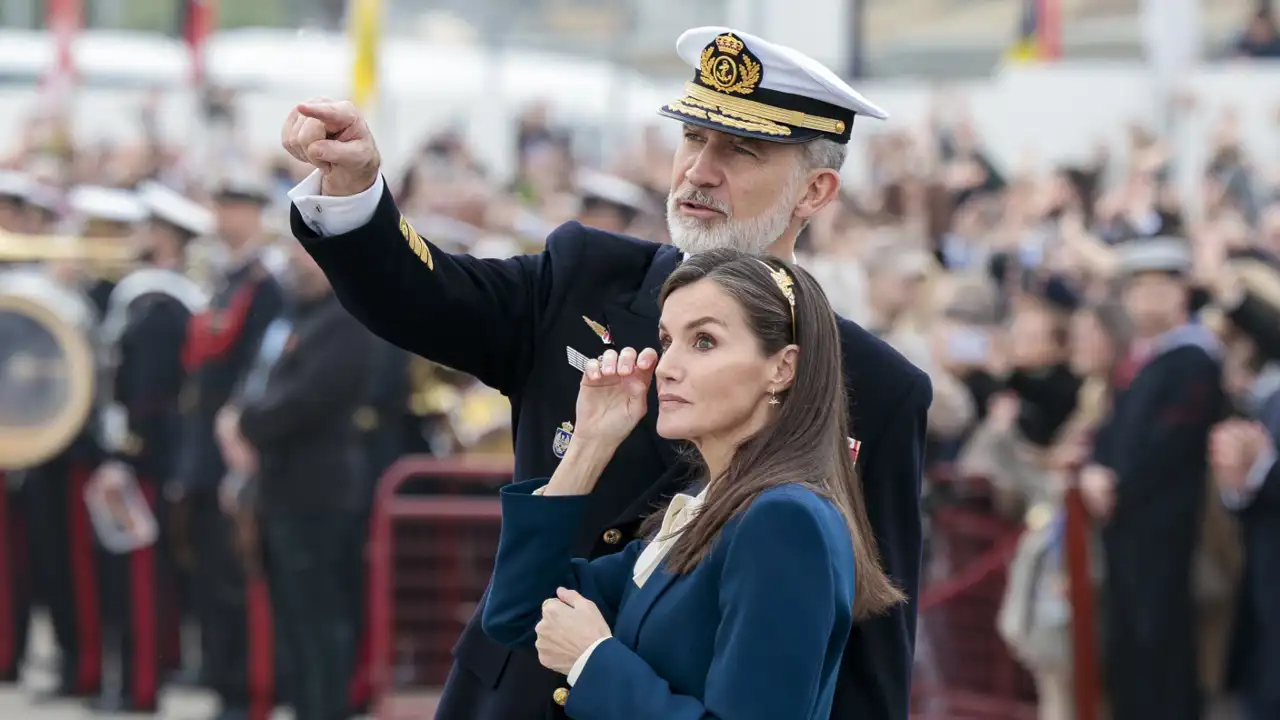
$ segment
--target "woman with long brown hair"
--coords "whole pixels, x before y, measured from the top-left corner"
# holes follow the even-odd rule
[[[669,277],[661,293],[661,350],[623,348],[586,363],[572,438],[553,477],[516,483],[502,492],[503,530],[483,622],[484,630],[504,645],[536,647],[542,664],[569,677],[553,697],[576,720],[715,718],[828,719],[840,664],[854,622],[878,614],[903,599],[880,567],[850,449],[839,337],[833,311],[818,285],[808,274],[780,260],[725,250],[692,255]],[[571,557],[575,531],[601,470],[647,411],[650,386],[655,377],[659,411],[655,430],[664,438],[690,441],[702,470],[696,494],[676,495],[647,540],[636,540],[622,552],[589,562]]]

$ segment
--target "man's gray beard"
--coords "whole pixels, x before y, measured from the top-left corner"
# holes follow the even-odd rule
[[[766,212],[755,218],[739,219],[728,216],[709,221],[680,214],[675,193],[669,195],[667,203],[667,225],[672,244],[687,253],[694,254],[721,248],[732,248],[755,254],[762,253],[779,239],[791,223],[794,208],[790,199],[794,194],[789,187],[787,192],[781,193],[779,202]]]

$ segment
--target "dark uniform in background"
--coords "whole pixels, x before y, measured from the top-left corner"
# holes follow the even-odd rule
[[[324,720],[347,717],[357,631],[349,603],[347,563],[354,547],[363,547],[361,519],[367,496],[367,478],[363,445],[353,419],[371,384],[376,339],[343,309],[331,291],[319,297],[294,297],[286,314],[269,328],[256,368],[246,381],[238,426],[245,440],[257,450],[256,501],[276,632],[288,654],[291,703],[298,720]]]
[[[231,397],[253,363],[266,328],[281,312],[284,300],[279,284],[255,253],[226,272],[205,313],[191,318],[184,350],[184,365],[188,375],[182,398],[184,415],[181,457],[175,479],[180,486],[187,533],[194,561],[191,577],[200,620],[202,645],[202,681],[217,694],[227,718],[239,717],[249,710],[249,670],[245,572],[233,542],[233,522],[220,508],[218,490],[227,470],[214,436],[215,416]]]
[[[18,682],[27,647],[32,597],[31,569],[29,564],[27,519],[28,513],[22,472],[0,468],[0,685]],[[26,210],[31,188],[30,178],[24,174],[11,171],[0,171],[0,237],[5,233],[21,233],[27,231]],[[0,275],[8,268],[0,263]]]
[[[357,636],[354,669],[350,690],[350,704],[354,714],[363,714],[371,702],[371,638],[368,625],[368,578],[366,556],[372,511],[379,479],[394,462],[405,453],[411,385],[410,380],[410,353],[373,336],[374,352],[372,379],[364,404],[356,411],[355,424],[360,434],[365,460],[365,480],[362,489],[356,534],[358,541],[350,545],[347,561],[348,572],[344,587],[348,597],[346,601]]]
[[[28,502],[32,575],[35,587],[49,610],[59,651],[59,678],[52,697],[94,697],[102,690],[102,644],[103,640],[100,567],[96,540],[84,500],[84,492],[92,473],[104,458],[98,439],[96,418],[92,418],[71,446],[47,462],[25,473],[26,497]],[[77,186],[68,193],[67,201],[72,219],[84,232],[126,243],[147,212],[134,192],[97,186]],[[39,270],[51,287],[61,288],[56,304],[78,329],[95,338],[111,282],[104,277],[84,273],[91,268],[69,271],[68,266],[48,262]]]
[[[180,666],[178,586],[175,559],[170,552],[168,504],[163,500],[163,486],[176,472],[182,428],[179,400],[184,381],[183,350],[190,318],[204,310],[208,300],[204,291],[182,274],[180,264],[172,269],[145,265],[119,281],[109,298],[102,329],[103,341],[111,355],[113,400],[102,416],[103,445],[111,460],[128,466],[159,524],[161,534],[155,544],[125,554],[101,553],[104,609],[107,633],[105,662],[119,667],[120,687],[97,703],[97,710],[155,713],[163,677]],[[186,242],[213,229],[209,211],[166,188],[149,184],[138,190],[151,215],[152,233],[163,232],[173,240],[171,251],[180,256]]]
[[[1126,719],[1198,719],[1203,713],[1195,638],[1196,616],[1193,599],[1193,560],[1200,534],[1208,466],[1208,438],[1211,427],[1225,414],[1226,404],[1221,381],[1220,347],[1216,338],[1204,325],[1188,323],[1164,333],[1144,352],[1133,380],[1115,389],[1112,411],[1097,433],[1093,461],[1115,472],[1115,507],[1102,533],[1106,569],[1105,600],[1107,679],[1113,716]],[[1122,269],[1128,275],[1147,272],[1183,273],[1190,268],[1190,253],[1176,241],[1139,239],[1120,246]]]
[[[343,304],[374,333],[414,353],[469,374],[506,395],[512,404],[516,479],[551,476],[571,436],[581,371],[570,362],[573,354],[594,358],[607,347],[658,347],[658,290],[683,257],[679,249],[568,223],[551,233],[543,254],[490,261],[446,253],[422,238],[403,218],[384,182],[353,198],[320,198],[317,174],[294,189],[293,231],[324,269]],[[846,650],[833,715],[840,718],[907,718],[922,535],[919,506],[926,414],[932,396],[929,379],[894,350],[854,323],[840,320],[853,430],[861,444],[858,462],[870,518],[888,571],[911,600],[883,616],[857,626]],[[444,720],[520,720],[563,716],[564,678],[542,667],[532,650],[510,650],[484,635],[476,612],[455,649],[455,662],[436,716]],[[678,446],[656,435],[656,391],[652,389],[648,415],[620,446],[592,494],[573,552],[589,559],[616,552],[637,536],[639,523],[685,484],[686,469],[677,462]],[[822,137],[846,143],[855,111],[810,98],[771,89],[760,93],[760,101],[791,105],[773,111],[794,113],[803,108],[826,117],[843,132],[824,133],[762,121],[754,126],[788,133],[794,141]],[[694,106],[676,101],[663,110],[673,117],[724,132],[741,133],[740,124],[716,122],[717,113],[672,114]],[[794,63],[794,59],[746,36],[767,84],[770,63]],[[348,233],[322,237],[317,233],[337,212],[351,220],[372,216],[366,224]],[[708,37],[691,55],[712,54],[719,45]],[[777,140],[777,135],[745,133],[759,140]],[[724,44],[743,41],[724,36]]]

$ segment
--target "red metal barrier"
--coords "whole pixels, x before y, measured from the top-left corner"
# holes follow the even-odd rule
[[[443,684],[451,663],[451,650],[487,584],[497,543],[500,511],[495,497],[469,497],[457,495],[477,487],[499,486],[510,481],[513,462],[508,458],[470,458],[439,460],[421,455],[397,460],[380,481],[372,520],[369,582],[370,606],[371,680],[376,716],[402,715],[393,709],[405,692]],[[430,480],[427,496],[406,494],[408,482],[420,479]],[[424,699],[403,715],[427,718]]]

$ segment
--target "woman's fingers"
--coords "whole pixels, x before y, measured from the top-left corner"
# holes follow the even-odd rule
[[[630,375],[636,364],[637,356],[636,351],[630,347],[626,347],[619,353],[618,358],[617,373],[621,376],[625,376]]]
[[[639,371],[643,374],[651,374],[658,364],[659,356],[656,350],[648,348],[638,352],[633,347],[627,347],[620,350],[608,349],[599,357],[586,360],[583,367],[584,382],[593,382],[605,379],[628,377],[633,376]],[[612,384],[606,381],[604,385]]]
[[[600,366],[601,374],[605,376],[610,376],[615,374],[617,370],[618,356],[617,350],[609,349],[604,352],[600,359]]]
[[[646,348],[640,352],[637,358],[637,366],[643,370],[649,370],[655,368],[658,360],[658,356],[657,351],[651,348]]]

